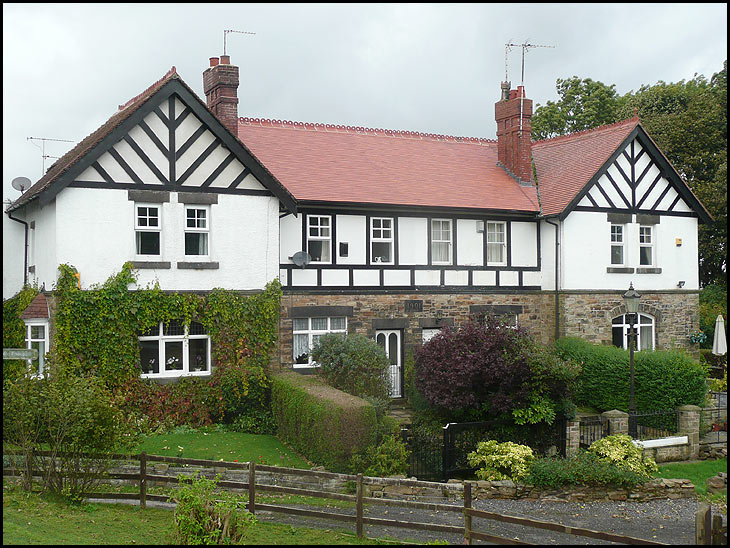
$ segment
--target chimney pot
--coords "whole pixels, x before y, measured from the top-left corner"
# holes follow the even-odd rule
[[[230,64],[230,56],[228,55],[221,55],[220,60],[220,64]]]
[[[217,57],[212,57],[208,60],[210,60],[210,67],[213,67],[218,65],[219,63],[219,58]]]

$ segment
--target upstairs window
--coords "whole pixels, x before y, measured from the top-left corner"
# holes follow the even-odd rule
[[[198,207],[185,207],[186,216],[184,236],[185,256],[209,256],[209,234],[210,210],[206,207],[196,206]]]
[[[639,262],[640,266],[653,266],[655,258],[654,253],[654,242],[653,227],[650,225],[640,225],[639,230]]]
[[[331,216],[321,216],[309,215],[307,218],[307,250],[311,258],[311,262],[331,263]]]
[[[135,224],[136,254],[140,256],[160,256],[161,244],[161,213],[159,205],[135,204]]]
[[[168,323],[162,322],[150,330],[139,334],[140,364],[143,378],[166,377],[174,377],[186,375],[202,375],[210,373],[210,339],[201,323],[191,322],[189,326],[184,324],[181,320],[172,320]]]
[[[506,223],[502,222],[487,222],[487,264],[492,265],[506,265]]]
[[[393,218],[371,218],[371,262],[378,263],[393,264],[394,260],[393,249],[394,236],[393,227]]]
[[[611,227],[611,248],[610,252],[611,260],[611,265],[624,265],[625,250],[624,245],[624,225],[612,224]]]
[[[451,264],[452,250],[452,231],[451,220],[432,219],[431,224],[431,240],[432,264]]]
[[[293,318],[293,353],[294,367],[298,367],[307,366],[311,367],[317,365],[312,360],[311,351],[318,343],[321,336],[328,333],[340,333],[344,335],[347,333],[347,322],[346,317],[314,317],[310,318]]]

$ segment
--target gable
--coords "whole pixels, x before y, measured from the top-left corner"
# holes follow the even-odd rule
[[[711,219],[708,213],[642,128],[638,126],[634,129],[561,214],[561,218],[565,218],[570,211],[586,211],[699,217],[702,221],[707,222]]]
[[[131,189],[266,195],[275,195],[288,210],[296,211],[296,203],[291,195],[235,136],[231,134],[178,77],[169,80],[146,99],[140,107],[132,101],[112,118],[119,117],[124,119],[79,156],[66,162],[71,166],[50,181],[45,181],[37,192],[21,197],[12,207],[17,207],[38,196],[41,207],[50,202],[56,194],[66,187]],[[124,108],[130,108],[130,113],[124,118]]]

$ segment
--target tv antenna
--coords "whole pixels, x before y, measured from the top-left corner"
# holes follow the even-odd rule
[[[46,158],[52,158],[57,159],[61,157],[58,157],[45,154],[45,146],[47,141],[60,142],[74,143],[76,141],[59,139],[44,138],[28,137],[27,140],[32,142],[37,140],[42,142],[41,146],[39,146],[35,143],[31,143],[42,151],[42,175],[44,175],[46,171],[45,168],[45,162]]]
[[[231,29],[229,30],[225,30],[223,31],[224,35],[223,48],[223,55],[226,55],[226,42],[227,34],[232,33],[236,33],[249,35],[253,35],[257,34],[255,32],[243,31],[235,30]]]
[[[511,50],[512,47],[518,47],[522,48],[521,65],[521,78],[520,107],[520,135],[522,134],[523,118],[524,83],[525,61],[525,54],[528,49],[533,48],[553,48],[556,46],[531,44],[527,40],[521,44],[507,43],[505,49],[505,82],[508,82],[508,54]]]

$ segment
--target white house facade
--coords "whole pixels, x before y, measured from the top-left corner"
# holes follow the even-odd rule
[[[215,287],[256,292],[277,276],[282,285],[279,357],[280,367],[312,370],[310,350],[324,332],[367,334],[382,345],[392,362],[392,396],[403,395],[403,366],[408,352],[441,329],[492,313],[526,327],[543,343],[564,335],[579,335],[604,344],[626,345],[622,296],[631,283],[643,295],[640,321],[641,349],[689,347],[688,335],[698,326],[698,224],[710,217],[635,118],[585,132],[532,143],[530,136],[531,101],[503,82],[501,99],[496,104],[497,140],[237,117],[238,68],[224,55],[204,71],[205,104],[173,71],[125,105],[98,130],[76,146],[6,210],[28,237],[25,278],[51,291],[61,262],[76,266],[84,289],[102,282],[129,260],[139,272],[139,288],[156,281],[163,290],[206,292]],[[146,343],[172,336],[161,332],[139,342],[143,355]]]

